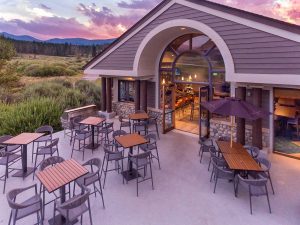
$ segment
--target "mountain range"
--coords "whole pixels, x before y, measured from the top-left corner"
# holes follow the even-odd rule
[[[57,44],[63,44],[67,43],[73,45],[81,45],[86,46],[97,45],[101,45],[110,44],[116,39],[93,39],[93,40],[81,38],[57,38],[46,40],[41,40],[31,36],[25,35],[14,35],[9,33],[3,32],[1,34],[0,32],[0,36],[4,36],[4,37],[19,41],[37,42],[41,42]]]

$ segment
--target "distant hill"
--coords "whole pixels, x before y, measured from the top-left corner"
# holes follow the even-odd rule
[[[4,32],[3,31],[0,35],[4,36],[4,37],[19,41],[39,42],[49,43],[56,44],[63,44],[67,43],[73,45],[89,46],[96,45],[105,45],[110,44],[116,39],[108,39],[100,40],[102,39],[96,40],[98,39],[92,40],[81,38],[61,38],[63,39],[57,38],[46,40],[40,40],[31,36],[25,35],[15,35],[8,33]]]

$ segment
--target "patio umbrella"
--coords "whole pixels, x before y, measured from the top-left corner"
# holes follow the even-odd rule
[[[209,112],[226,116],[230,116],[231,118],[231,146],[232,148],[233,140],[233,133],[232,129],[233,123],[233,117],[237,117],[250,120],[255,120],[266,117],[271,113],[267,112],[261,108],[240,99],[231,97],[229,98],[228,98],[217,100],[201,103],[201,105],[209,111]]]

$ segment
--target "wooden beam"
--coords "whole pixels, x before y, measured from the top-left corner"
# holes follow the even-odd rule
[[[105,77],[101,77],[101,111],[104,112],[106,111],[106,79]]]
[[[238,117],[236,118],[237,124],[237,142],[243,145],[245,145],[245,127],[246,129],[245,123],[246,125],[245,119],[239,118]],[[246,100],[246,87],[238,87],[236,90],[236,97],[244,101]]]
[[[148,81],[145,80],[141,81],[140,89],[141,101],[141,109],[145,111],[146,113],[147,111],[147,82]]]
[[[112,78],[107,78],[106,81],[106,107],[107,112],[110,113],[112,112]]]
[[[257,147],[260,149],[262,149],[262,119],[258,119],[258,120],[252,122],[252,145]],[[253,99],[253,103],[255,106],[262,107],[262,89],[258,88],[254,88],[253,90],[253,94],[252,99]]]
[[[136,80],[135,83],[135,111],[140,110],[140,80]]]

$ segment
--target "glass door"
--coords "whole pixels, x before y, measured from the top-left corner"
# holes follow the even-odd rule
[[[162,105],[163,109],[163,122],[162,120],[163,128],[163,132],[164,134],[174,129],[175,127],[175,87],[173,84],[169,85],[163,83],[162,97],[163,101]]]

